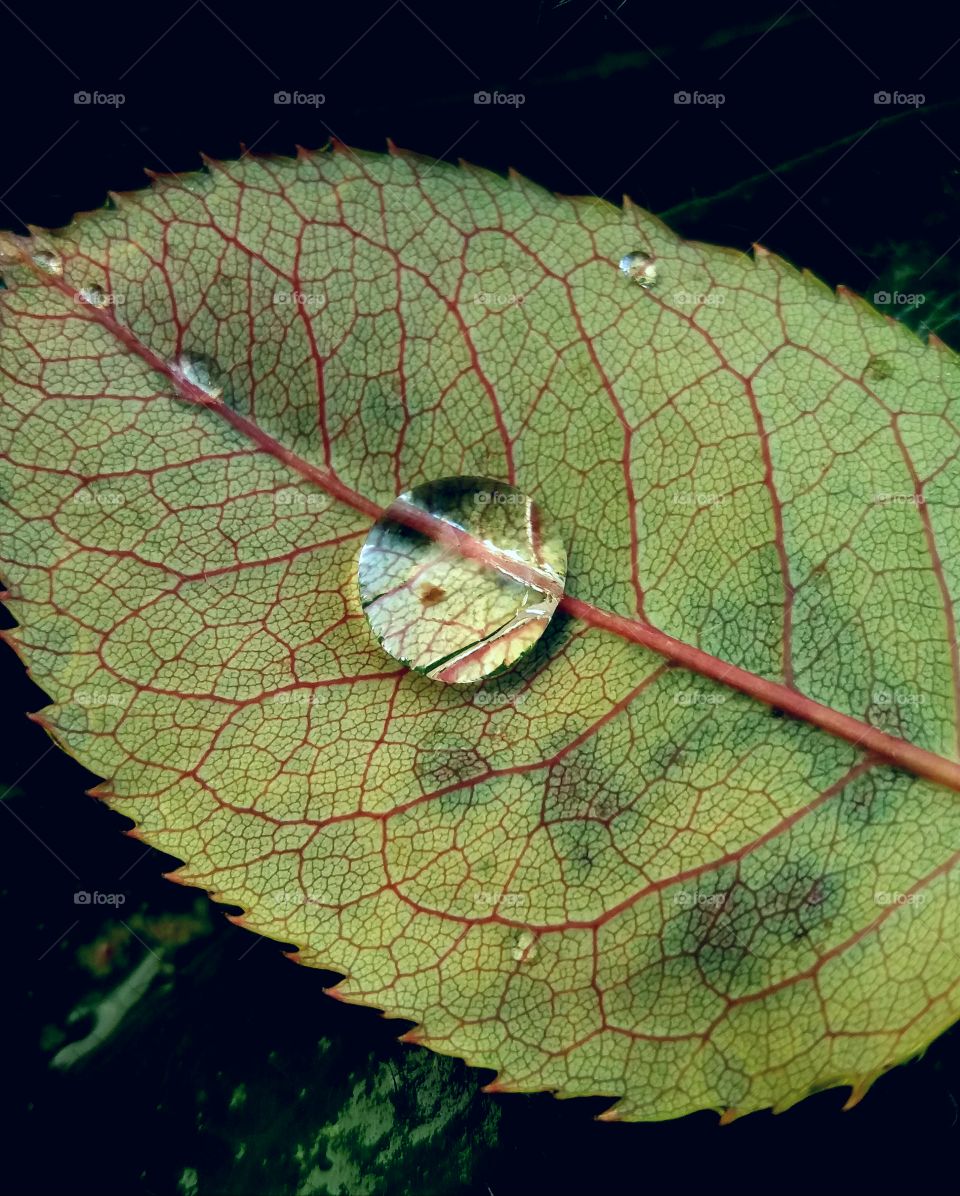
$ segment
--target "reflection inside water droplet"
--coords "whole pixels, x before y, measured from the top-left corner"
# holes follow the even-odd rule
[[[203,354],[189,353],[182,353],[171,361],[171,369],[175,375],[214,398],[221,398],[224,390],[224,380],[222,371],[213,359]]]
[[[360,601],[374,635],[391,656],[436,680],[460,684],[474,683],[512,667],[541,637],[562,596],[566,570],[566,549],[537,505],[513,486],[483,477],[454,477],[423,484],[399,496],[370,531],[359,557],[358,578]]]
[[[630,281],[646,289],[651,288],[657,281],[658,271],[655,261],[647,251],[639,250],[623,256],[619,263],[619,267]]]

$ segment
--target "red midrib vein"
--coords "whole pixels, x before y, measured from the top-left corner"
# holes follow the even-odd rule
[[[765,705],[775,707],[896,766],[951,789],[960,792],[960,764],[894,736],[810,698],[787,685],[768,680],[666,634],[649,623],[610,612],[566,594],[559,604],[568,614],[591,625],[648,648],[676,664],[739,691]],[[376,521],[385,510],[341,481],[334,473],[307,462],[231,407],[175,374],[169,363],[144,344],[106,308],[83,307],[84,315],[107,329],[155,371],[168,379],[176,394],[186,402],[215,412],[246,438],[340,502]],[[514,576],[523,577],[525,569],[513,560],[499,560],[497,552],[463,532],[455,534],[459,551],[499,569],[507,563]],[[415,516],[418,529],[441,539],[450,539],[451,525],[422,511]],[[25,252],[23,263],[32,267],[39,277],[76,303],[75,292],[63,277],[40,272]],[[530,569],[532,583],[543,586],[540,570]]]

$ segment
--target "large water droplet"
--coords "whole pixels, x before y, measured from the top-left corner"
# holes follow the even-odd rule
[[[619,264],[621,270],[630,281],[646,289],[650,288],[655,285],[658,275],[658,271],[655,261],[647,251],[639,250],[623,256]]]
[[[459,685],[475,682],[512,667],[541,637],[562,596],[566,570],[566,548],[536,504],[511,485],[481,477],[453,477],[422,484],[398,497],[371,530],[360,554],[358,576],[360,599],[373,633],[391,656],[434,679]]]
[[[213,359],[203,354],[191,353],[182,353],[171,361],[171,368],[174,374],[214,398],[222,398],[225,381],[222,370]]]

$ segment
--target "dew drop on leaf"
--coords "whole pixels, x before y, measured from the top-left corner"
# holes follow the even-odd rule
[[[38,250],[32,254],[32,260],[37,267],[46,273],[51,275],[58,276],[63,274],[63,259],[57,254],[47,250]]]
[[[630,281],[646,289],[651,288],[657,282],[658,271],[654,260],[644,249],[627,254],[621,259],[619,265],[621,270]]]
[[[358,580],[360,600],[373,634],[391,656],[433,679],[456,684],[474,683],[512,667],[540,639],[562,596],[566,572],[566,548],[540,507],[512,485],[483,477],[452,477],[422,484],[398,496],[370,531],[359,557]]]
[[[82,302],[97,307],[101,307],[106,305],[106,297],[102,289],[98,286],[92,286],[92,287],[81,289],[77,294],[78,299]]]
[[[182,353],[171,361],[171,369],[175,375],[214,398],[222,397],[224,388],[222,371],[212,359],[206,355],[193,353]]]
[[[536,936],[530,930],[523,930],[516,937],[512,952],[512,958],[518,962],[532,961],[537,955]]]

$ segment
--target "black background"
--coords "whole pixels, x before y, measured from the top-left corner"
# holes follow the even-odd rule
[[[79,6],[67,12],[13,0],[0,6],[5,112],[0,188],[0,226],[56,226],[103,202],[105,191],[139,188],[145,166],[159,171],[196,169],[199,149],[217,157],[321,146],[332,136],[364,149],[381,149],[385,138],[432,157],[463,158],[502,172],[510,166],[559,192],[631,197],[689,237],[747,248],[755,240],[824,278],[866,294],[921,294],[923,302],[885,304],[887,310],[959,347],[955,274],[960,238],[960,21],[955,13],[783,1],[698,9],[672,4],[536,0],[464,5],[431,3],[229,6],[222,0],[180,5]],[[82,793],[92,780],[22,717],[46,701],[7,653],[4,695],[9,705],[0,778],[17,787],[3,801],[6,976],[3,1185],[13,1193],[284,1193],[297,1187],[288,1152],[314,1109],[346,1099],[339,1080],[387,1059],[402,1081],[414,1048],[396,1046],[397,1025],[322,997],[323,976],[290,965],[275,948],[212,914],[212,929],[178,952],[172,978],[154,986],[105,1047],[67,1077],[50,1071],[50,1033],[94,984],[78,965],[76,952],[110,931],[109,914],[72,904],[76,889],[124,892],[126,918],[191,912],[196,897],[160,878],[173,862],[118,834],[125,822]],[[424,1161],[369,1176],[372,1192],[606,1193],[933,1192],[955,1188],[960,1050],[955,1032],[934,1043],[925,1057],[886,1076],[854,1111],[841,1114],[842,1092],[820,1093],[779,1117],[761,1113],[720,1129],[713,1113],[657,1125],[602,1125],[590,1119],[609,1102],[479,1094],[482,1075],[444,1060],[441,1074],[467,1101],[448,1131],[465,1148],[455,1159],[442,1132]],[[419,1117],[398,1084],[393,1132],[401,1138]],[[523,94],[523,106],[474,104],[481,90]],[[74,104],[74,92],[123,93],[123,105]],[[280,91],[324,94],[321,106],[274,104]],[[674,103],[680,91],[723,94],[722,106]],[[880,91],[923,94],[922,104],[877,104]],[[226,1100],[240,1082],[250,1091],[244,1114]],[[338,1045],[321,1066],[315,1046],[321,1036]],[[493,1105],[500,1111],[495,1133],[479,1137]]]

